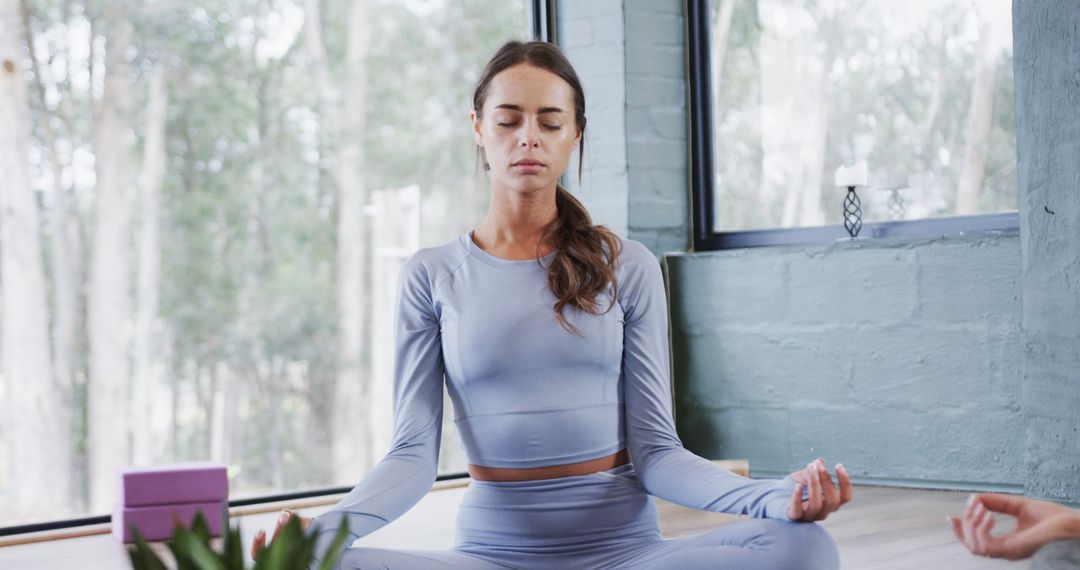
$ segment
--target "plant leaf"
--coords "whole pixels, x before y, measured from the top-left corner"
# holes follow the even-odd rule
[[[171,542],[169,546],[176,560],[177,570],[199,570],[191,556],[192,544],[197,539],[190,530],[182,526],[177,526],[174,530]]]
[[[240,531],[238,526],[229,529],[225,537],[223,560],[228,568],[240,570],[244,568],[243,548]]]
[[[196,535],[196,539],[189,542],[191,559],[199,570],[228,570],[225,563],[211,548],[209,544],[209,540],[203,541],[201,536]]]
[[[190,528],[191,530],[201,543],[208,543],[210,538],[210,530],[203,512],[201,511],[197,511]]]
[[[167,570],[166,566],[160,558],[149,545],[142,533],[132,524],[132,531],[134,535],[135,543],[134,549],[129,547],[129,554],[131,558],[132,565],[135,570]]]

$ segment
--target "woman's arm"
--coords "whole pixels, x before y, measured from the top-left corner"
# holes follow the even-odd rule
[[[685,449],[675,430],[672,418],[669,369],[668,312],[662,272],[653,254],[637,241],[624,240],[620,266],[619,298],[624,312],[623,376],[628,445],[637,476],[648,493],[681,505],[702,510],[746,514],[760,518],[787,519],[796,483],[790,476],[780,480],[753,480],[739,476]]]
[[[391,449],[351,491],[328,511],[314,518],[310,531],[319,534],[315,554],[321,558],[341,524],[343,515],[347,521],[350,535],[346,547],[356,539],[375,531],[409,510],[430,490],[436,478],[442,424],[444,368],[441,349],[440,324],[432,302],[432,278],[425,263],[414,253],[401,268],[398,284],[394,329],[395,347],[393,413],[395,426]]]

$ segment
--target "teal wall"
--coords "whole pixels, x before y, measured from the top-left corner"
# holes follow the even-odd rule
[[[1080,503],[1080,3],[1073,0],[1044,0],[1037,2],[1015,1],[1014,6],[1014,67],[1017,117],[1018,179],[1020,194],[1023,318],[1023,406],[1027,415],[1026,438],[1027,494]]]
[[[977,236],[843,242],[823,246],[777,247],[668,255],[677,426],[686,446],[705,457],[749,458],[754,476],[776,476],[788,473],[818,456],[843,463],[863,482],[951,488],[1021,489],[1024,481],[1024,416],[1021,409],[1020,246],[1017,232]]]
[[[1013,232],[690,253],[690,232],[682,3],[633,0],[558,3],[560,43],[583,78],[589,103],[590,130],[583,183],[571,188],[585,199],[595,220],[647,245],[665,263],[671,307],[676,420],[685,445],[703,456],[749,458],[755,475],[780,475],[820,455],[844,462],[861,481],[947,488],[996,489],[1080,502],[1080,80],[1080,2],[1066,0],[1014,1],[1014,32],[1020,231]]]
[[[686,250],[690,241],[686,114],[682,2],[639,0],[593,0],[558,3],[556,12],[559,44],[574,66],[585,88],[587,117],[586,148],[582,181],[577,182],[577,155],[568,167],[567,187],[586,203],[595,223],[606,225],[621,235],[640,241],[658,255],[668,251]]]

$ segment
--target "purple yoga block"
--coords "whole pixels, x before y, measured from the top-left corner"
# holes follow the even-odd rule
[[[170,505],[180,503],[202,503],[222,501],[228,498],[228,482],[226,474],[226,468],[223,464],[208,462],[190,462],[131,468],[125,470],[121,477],[120,504],[127,507],[159,505]]]
[[[211,536],[222,536],[227,510],[227,500],[213,502],[133,507],[117,506],[112,517],[112,534],[118,540],[125,543],[134,542],[133,525],[149,541],[158,541],[170,538],[176,524],[191,526],[197,512],[202,512],[206,520]]]

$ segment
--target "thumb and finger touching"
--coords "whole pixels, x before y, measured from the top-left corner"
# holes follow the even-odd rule
[[[301,524],[301,528],[306,528],[310,523],[311,519],[299,516],[284,508],[277,520],[275,529],[269,542],[273,542],[292,517],[297,517]],[[251,555],[252,559],[256,559],[261,552],[267,545],[265,530],[260,529],[256,534],[251,547]]]

